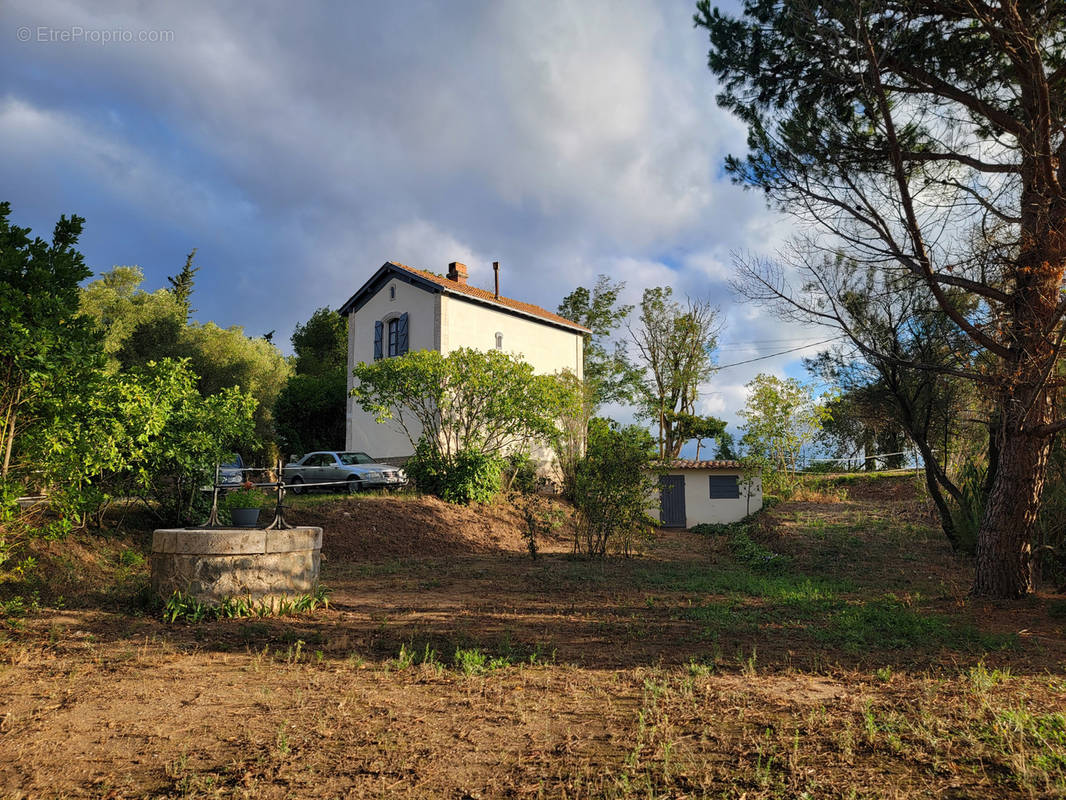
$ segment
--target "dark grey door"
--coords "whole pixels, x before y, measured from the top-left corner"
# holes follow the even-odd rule
[[[686,527],[685,488],[685,475],[662,475],[659,479],[659,483],[661,503],[661,511],[660,515],[661,523],[664,527]]]

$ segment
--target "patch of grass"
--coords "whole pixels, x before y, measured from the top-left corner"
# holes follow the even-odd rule
[[[763,615],[759,609],[738,608],[729,603],[710,603],[686,608],[681,611],[680,618],[701,623],[706,633],[716,636],[722,633],[753,633],[758,631],[760,619]]]
[[[848,581],[793,574],[770,575],[758,574],[739,566],[726,566],[673,563],[635,570],[630,579],[640,588],[654,588],[671,592],[713,594],[734,594],[776,601],[822,600],[855,590],[855,586]]]
[[[830,614],[824,627],[812,628],[811,635],[817,640],[852,653],[875,649],[927,649],[939,647],[968,650],[996,650],[1011,646],[1014,640],[1011,636],[983,634],[971,625],[959,624],[949,618],[934,614],[924,614],[909,607],[893,596],[889,595],[881,598],[845,604]]]

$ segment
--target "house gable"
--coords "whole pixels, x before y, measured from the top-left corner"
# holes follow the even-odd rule
[[[390,261],[383,264],[368,281],[341,306],[338,313],[347,316],[359,310],[393,279],[398,279],[431,293],[442,293],[463,301],[489,308],[493,310],[583,335],[590,332],[587,328],[538,306],[502,296],[498,297],[491,292],[405,265]]]

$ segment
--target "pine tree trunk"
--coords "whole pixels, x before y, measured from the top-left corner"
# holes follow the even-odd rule
[[[1037,439],[1015,430],[1005,429],[1001,435],[998,466],[986,504],[984,516],[978,537],[977,561],[973,592],[975,596],[997,599],[1012,599],[1022,597],[1033,590],[1033,566],[1031,560],[1031,542],[1039,510],[1050,449],[1050,438]]]

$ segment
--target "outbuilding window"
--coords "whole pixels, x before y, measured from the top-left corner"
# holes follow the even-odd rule
[[[709,478],[709,497],[712,499],[736,499],[740,497],[738,476],[734,475],[711,475]]]

